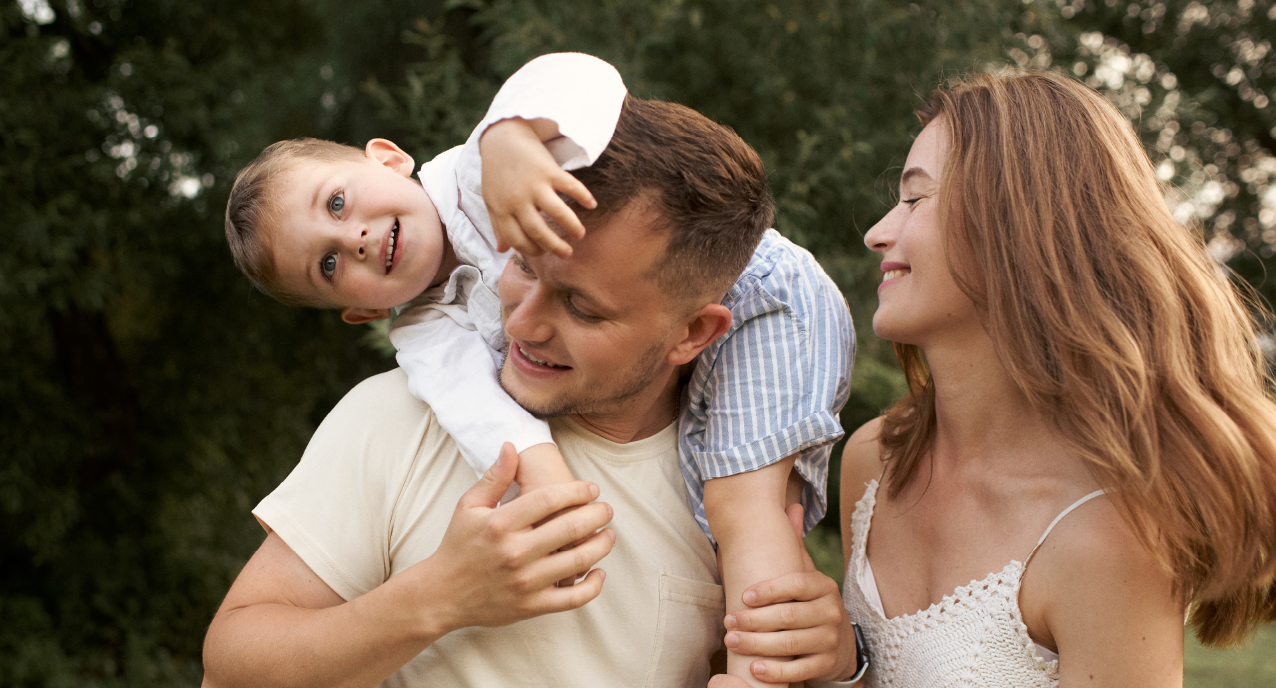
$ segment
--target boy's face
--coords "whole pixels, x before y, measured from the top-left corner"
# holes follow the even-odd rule
[[[440,269],[444,248],[444,230],[437,211],[421,185],[412,178],[413,159],[388,140],[376,139],[369,142],[364,160],[300,163],[281,178],[279,219],[270,229],[270,243],[280,284],[285,290],[345,309],[379,310],[406,303],[427,289]]]

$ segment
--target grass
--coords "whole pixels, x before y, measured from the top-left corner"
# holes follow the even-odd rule
[[[1221,651],[1204,648],[1196,642],[1190,630],[1185,632],[1184,688],[1271,688],[1276,685],[1276,626],[1262,627],[1254,636],[1251,646],[1229,651]],[[832,529],[817,528],[805,538],[807,547],[817,568],[840,583],[843,575],[840,536]]]

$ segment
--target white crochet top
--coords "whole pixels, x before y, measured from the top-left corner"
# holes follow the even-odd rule
[[[865,594],[866,545],[878,484],[871,480],[852,517],[852,550],[844,583],[843,600],[851,620],[861,624],[872,659],[862,685],[868,688],[888,687],[921,688],[932,686],[1002,686],[1020,688],[1054,688],[1058,686],[1058,660],[1044,660],[1029,635],[1017,602],[1023,573],[1036,547],[1024,562],[1012,561],[1003,569],[960,588],[923,611],[885,619],[875,584],[869,594]],[[1037,543],[1037,548],[1061,518],[1080,505],[1104,493],[1099,490],[1080,499],[1057,516]]]

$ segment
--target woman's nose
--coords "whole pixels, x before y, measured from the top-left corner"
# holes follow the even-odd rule
[[[876,223],[864,236],[864,242],[867,248],[876,252],[886,252],[893,244],[898,222],[896,218],[896,208],[889,213]]]

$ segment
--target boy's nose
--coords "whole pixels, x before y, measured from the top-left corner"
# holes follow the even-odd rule
[[[366,226],[357,227],[357,232],[353,231],[347,234],[345,238],[346,249],[353,255],[361,259],[368,257],[368,242],[369,228]]]

